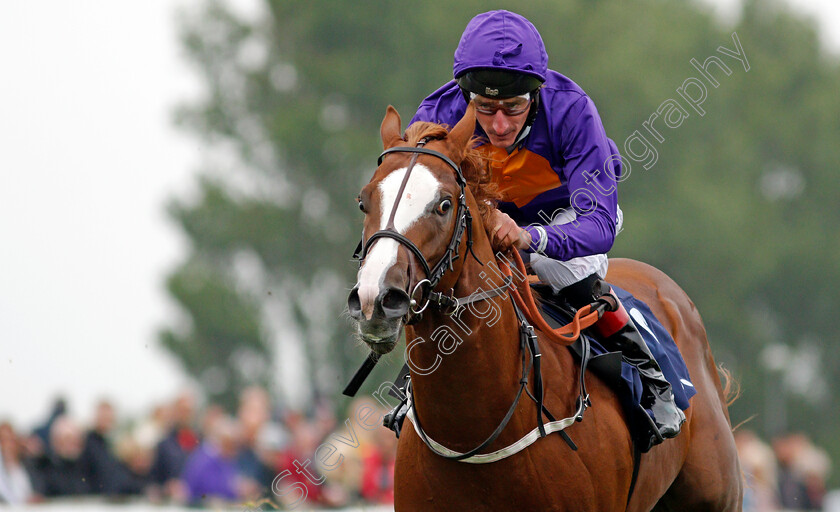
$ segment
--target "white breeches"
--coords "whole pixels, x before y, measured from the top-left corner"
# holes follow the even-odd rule
[[[596,272],[601,278],[605,278],[608,268],[608,259],[606,254],[599,254],[573,258],[566,261],[555,260],[533,252],[530,256],[531,267],[542,282],[550,285],[555,293],[566,287],[578,282]],[[574,209],[568,208],[554,218],[551,225],[561,225],[569,223],[577,217]],[[616,227],[616,235],[621,231],[623,224],[623,214],[620,208],[617,208]]]

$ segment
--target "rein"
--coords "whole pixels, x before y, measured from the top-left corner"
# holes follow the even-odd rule
[[[614,310],[617,305],[600,301],[594,309],[591,304],[580,307],[570,323],[559,328],[555,329],[548,325],[540,313],[539,309],[534,300],[532,291],[527,280],[522,280],[512,294],[517,305],[524,313],[528,321],[542,331],[550,341],[564,345],[570,345],[578,339],[582,330],[594,325],[606,310]],[[518,251],[512,251],[517,269],[522,276],[526,275],[526,269]],[[497,260],[505,275],[512,276],[512,271],[508,263],[504,260]]]

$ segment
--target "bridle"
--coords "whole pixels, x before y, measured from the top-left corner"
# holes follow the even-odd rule
[[[439,307],[450,308],[453,313],[458,306],[458,301],[454,297],[433,291],[446,272],[454,270],[454,262],[460,257],[458,250],[465,231],[467,235],[467,249],[480,264],[472,249],[473,244],[472,233],[472,216],[466,203],[465,189],[467,184],[460,167],[444,154],[424,147],[430,139],[424,138],[414,147],[399,146],[386,149],[380,155],[377,162],[380,166],[385,156],[392,153],[413,153],[399,189],[385,228],[374,233],[366,241],[362,238],[352,256],[362,264],[369,249],[375,241],[381,238],[392,238],[410,251],[421,265],[425,274],[425,278],[417,282],[410,294],[411,306],[407,314],[412,316],[406,320],[407,324],[418,321],[420,315],[431,302]],[[398,232],[394,225],[394,219],[406,186],[418,158],[422,154],[434,156],[442,160],[455,171],[457,181],[460,191],[457,202],[456,225],[445,251],[440,260],[432,267],[418,247],[409,239]],[[419,302],[417,296],[418,290],[420,293]],[[421,303],[422,307],[416,308]]]
[[[465,232],[467,236],[467,250],[479,264],[484,265],[473,252],[472,217],[466,202],[466,182],[460,167],[442,153],[423,147],[431,139],[425,138],[418,142],[416,147],[399,146],[386,149],[379,155],[378,166],[382,163],[385,156],[392,153],[413,153],[385,228],[374,233],[366,241],[363,235],[353,254],[353,258],[358,260],[361,267],[372,244],[380,238],[391,238],[409,250],[416,258],[422,267],[426,277],[416,283],[409,296],[410,306],[403,319],[404,325],[411,325],[419,321],[424,310],[431,304],[446,315],[452,316],[464,306],[502,295],[512,284],[512,277],[506,277],[502,285],[486,291],[477,291],[466,297],[456,298],[451,289],[449,295],[435,290],[446,271],[454,271],[454,263],[460,256],[458,250]],[[394,225],[395,214],[411,173],[420,154],[435,156],[445,162],[455,173],[457,182],[460,188],[456,213],[457,218],[456,225],[445,252],[433,268],[418,247],[409,239],[397,231]],[[372,351],[343,391],[346,396],[353,397],[381,357]],[[418,303],[417,291],[421,293]]]

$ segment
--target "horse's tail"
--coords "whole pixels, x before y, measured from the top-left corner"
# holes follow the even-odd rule
[[[741,387],[739,382],[732,375],[730,371],[723,366],[723,364],[719,364],[717,367],[722,383],[722,398],[724,407],[727,409],[741,396]],[[753,419],[756,415],[753,415],[731,428],[733,432],[737,431],[740,427]]]
[[[727,408],[733,404],[741,395],[741,388],[740,384],[732,375],[730,371],[721,364],[718,364],[717,368],[721,378],[723,387],[722,392],[722,396],[725,407]]]
[[[722,392],[724,405],[727,408],[739,398],[741,394],[741,387],[739,382],[732,375],[730,371],[721,364],[716,366],[721,378],[723,387]],[[743,467],[739,465],[739,470],[742,488],[750,487],[752,486]],[[752,420],[756,416],[753,415],[731,428],[731,420],[730,423],[731,431],[735,432],[743,425]]]
[[[721,398],[723,401],[723,406],[726,411],[726,418],[729,419],[729,406],[733,404],[741,395],[741,384],[736,378],[732,376],[732,372],[726,369],[723,364],[719,364],[717,368],[723,387],[721,391]],[[730,419],[729,425],[733,433],[741,427],[741,425],[750,421],[756,416],[753,415],[733,427]]]

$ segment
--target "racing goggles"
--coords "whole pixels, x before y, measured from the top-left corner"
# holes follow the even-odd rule
[[[502,110],[506,116],[517,116],[527,112],[531,104],[531,98],[529,93],[511,98],[492,100],[478,95],[474,93],[470,93],[470,98],[474,105],[476,112],[487,115],[494,115],[498,110]]]

